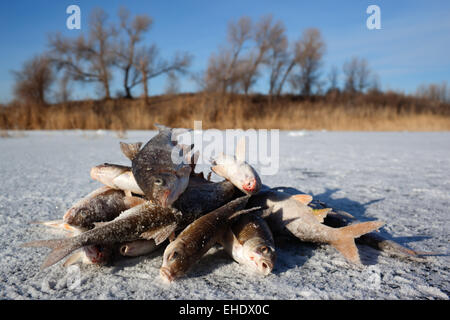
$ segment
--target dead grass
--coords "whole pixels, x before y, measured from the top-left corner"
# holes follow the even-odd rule
[[[254,95],[249,97],[239,96],[221,96],[213,94],[199,93],[152,97],[147,105],[142,99],[131,100],[79,101],[47,106],[36,106],[16,104],[0,108],[0,129],[9,130],[38,130],[86,129],[95,130],[100,129],[115,130],[120,135],[127,130],[137,129],[141,130],[154,129],[154,123],[160,123],[174,127],[193,127],[193,120],[201,120],[204,129],[213,128],[223,129],[230,128],[242,128],[295,130],[299,129],[314,130],[365,131],[450,131],[450,106],[436,102],[390,93],[349,97],[342,94],[323,97],[315,97],[307,100],[293,96],[285,96],[271,102],[267,96]]]

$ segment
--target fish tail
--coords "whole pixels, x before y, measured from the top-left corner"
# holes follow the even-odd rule
[[[351,262],[357,264],[361,264],[360,259],[358,251],[354,241],[354,239],[359,237],[365,234],[373,231],[378,229],[384,225],[384,222],[380,221],[371,221],[355,224],[337,229],[338,234],[337,239],[330,242],[330,244],[336,248],[345,258]]]
[[[41,266],[41,270],[42,270],[56,263],[78,248],[77,244],[73,241],[73,237],[68,239],[41,240],[26,243],[21,246],[24,247],[47,247],[52,249],[52,250],[45,260]]]
[[[50,221],[38,222],[35,223],[40,224],[49,227],[65,231],[72,235],[77,235],[81,233],[82,231],[79,227],[75,227],[63,221],[65,220],[54,220]]]
[[[69,256],[69,258],[64,262],[63,266],[66,267],[70,266],[77,263],[81,261],[83,263],[87,263],[87,259],[84,251],[78,251]]]

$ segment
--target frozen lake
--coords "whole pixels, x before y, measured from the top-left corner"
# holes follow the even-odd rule
[[[66,269],[59,263],[43,271],[38,270],[49,250],[44,248],[19,248],[20,244],[31,240],[55,238],[60,236],[29,222],[59,219],[72,204],[101,185],[89,178],[90,167],[106,162],[129,165],[129,161],[120,152],[119,141],[132,142],[148,140],[155,132],[135,131],[127,132],[127,138],[119,139],[115,132],[103,131],[41,131],[10,138],[0,138],[0,263],[0,299],[448,299],[450,292],[449,248],[450,236],[450,133],[373,132],[280,132],[280,166],[277,175],[262,176],[263,183],[272,186],[290,186],[301,190],[337,209],[346,211],[363,221],[379,219],[387,223],[381,230],[401,244],[417,250],[438,252],[445,255],[428,257],[426,263],[391,257],[365,245],[358,245],[365,268],[351,266],[332,246],[303,243],[294,239],[277,241],[278,259],[272,274],[266,277],[250,274],[246,269],[235,262],[219,247],[212,248],[200,261],[187,276],[167,286],[159,277],[159,268],[162,262],[162,249],[143,257],[120,260],[109,266],[80,265]]]

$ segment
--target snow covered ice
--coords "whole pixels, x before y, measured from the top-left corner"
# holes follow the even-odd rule
[[[163,248],[143,257],[121,259],[110,266],[79,265],[64,269],[60,263],[42,271],[38,270],[49,250],[44,248],[19,248],[21,244],[28,241],[61,237],[49,229],[29,222],[60,219],[71,205],[101,184],[89,178],[90,167],[106,162],[129,165],[129,161],[120,152],[119,141],[133,142],[140,141],[146,142],[156,132],[142,131],[129,131],[126,138],[119,139],[114,131],[37,131],[0,139],[0,169],[2,180],[0,187],[0,299],[448,299],[450,292],[449,266],[450,214],[450,133],[374,132],[332,132],[304,131],[280,133],[280,167],[277,175],[261,176],[263,183],[272,186],[285,186],[297,188],[337,209],[345,210],[360,220],[383,220],[387,224],[380,230],[399,243],[419,251],[440,252],[442,256],[426,257],[426,263],[388,256],[368,246],[358,245],[364,268],[351,266],[332,246],[303,243],[294,239],[277,239],[277,260],[273,273],[266,277],[251,274],[231,259],[224,250],[216,246],[206,254],[187,276],[167,286],[159,277]]]

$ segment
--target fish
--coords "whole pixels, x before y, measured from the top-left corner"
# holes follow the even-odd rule
[[[184,222],[179,228],[183,228],[201,216],[214,210],[222,206],[241,195],[242,195],[240,191],[236,189],[234,185],[230,182],[225,180],[220,182],[213,182],[205,180],[202,174],[191,176],[191,177],[187,188],[173,204],[173,207],[183,212],[184,218]]]
[[[107,186],[113,189],[123,190],[129,197],[132,194],[140,195],[144,195],[144,193],[137,183],[131,171],[131,167],[106,163],[91,168],[90,173],[91,178],[98,181]]]
[[[215,244],[225,231],[232,218],[256,209],[243,210],[248,200],[249,196],[244,196],[234,200],[211,212],[199,218],[186,227],[166,248],[164,252],[163,263],[160,269],[160,274],[162,278],[170,282],[184,275],[190,268],[194,264]]]
[[[95,245],[85,246],[80,250],[74,253],[64,262],[63,266],[67,267],[76,263],[80,262],[83,264],[89,264],[104,265],[108,263],[112,260],[114,251],[114,247],[110,245],[105,246]],[[72,237],[80,234],[86,231],[86,229],[81,227],[77,227],[70,225],[62,220],[54,220],[52,221],[38,222],[39,224],[59,230],[64,232],[67,236]]]
[[[275,245],[272,233],[269,227],[265,221],[260,215],[254,213],[251,213],[238,217],[234,223],[229,227],[219,242],[235,261],[262,275],[267,275],[273,270],[276,259]]]
[[[319,221],[325,217],[317,217],[312,208],[297,200],[289,194],[273,190],[267,190],[253,196],[249,199],[248,206],[260,206],[264,208],[262,216],[269,224],[271,230],[279,233],[290,234],[305,242],[324,243],[332,245],[339,252],[350,262],[356,264],[361,264],[359,254],[354,239],[380,228],[385,224],[383,221],[374,221],[364,222],[347,226],[340,228],[334,228],[324,225]]]
[[[386,253],[392,256],[396,256],[402,258],[407,258],[416,261],[424,261],[424,256],[438,255],[440,253],[419,251],[408,248],[390,239],[385,235],[378,232],[369,232],[356,239],[356,243],[367,245],[375,249]],[[342,210],[328,209],[329,213],[325,217],[322,222],[326,225],[334,228],[338,228],[347,226],[350,224],[359,223],[359,220],[349,213]],[[329,207],[324,202],[317,200],[313,200],[309,205],[316,210],[322,210]],[[283,187],[274,188],[274,190],[280,191],[288,193],[298,198],[300,190]]]
[[[93,228],[95,222],[106,221],[110,221],[117,217],[122,212],[144,201],[143,199],[136,197],[127,197],[123,191],[112,189],[108,186],[104,186],[95,190],[72,206],[63,216],[63,221],[71,225],[89,229]]]
[[[204,214],[212,211],[243,194],[230,182],[226,180],[218,182],[212,182],[205,179],[202,173],[197,173],[191,172],[187,188],[171,206],[183,212],[184,222],[180,227],[181,228],[185,226]],[[139,188],[130,167],[119,166],[114,164],[102,164],[101,169],[102,174],[100,182],[109,181],[115,178],[119,171],[119,176],[122,177],[123,185],[127,185],[131,189]]]
[[[367,245],[373,248],[386,253],[392,256],[396,256],[402,258],[408,258],[417,261],[424,261],[425,256],[439,255],[441,253],[431,252],[419,251],[408,248],[394,241],[387,238],[386,236],[376,232],[371,232],[361,236],[361,237],[356,240],[357,243]],[[324,219],[324,224],[335,228],[344,227],[350,224],[357,223],[360,221],[348,213],[341,210],[334,210]],[[319,201],[314,204],[319,207],[323,207],[325,205]]]
[[[52,250],[41,266],[41,270],[46,268],[56,263],[74,251],[85,246],[96,245],[108,245],[132,241],[140,239],[154,239],[157,246],[165,240],[173,233],[182,217],[182,213],[174,208],[164,208],[149,201],[147,201],[123,212],[115,219],[109,222],[100,223],[93,228],[74,237],[61,239],[43,240],[34,241],[22,244],[22,247],[47,247],[52,249]]]
[[[132,172],[140,189],[144,192],[146,199],[156,202],[163,207],[168,207],[184,192],[188,185],[189,177],[192,170],[188,156],[194,145],[189,147],[177,143],[176,139],[176,135],[173,134],[172,129],[161,125],[156,125],[159,131],[157,135],[148,141],[146,145],[141,149],[134,147],[126,148],[126,145],[122,144],[122,150],[127,149],[124,153],[128,156],[132,163]]]
[[[231,182],[239,189],[246,194],[255,194],[259,192],[262,185],[260,177],[254,168],[249,164],[245,160],[246,147],[245,136],[238,141],[236,149],[235,156],[226,155],[221,152],[215,159],[211,159],[212,166],[211,170],[220,176]]]

